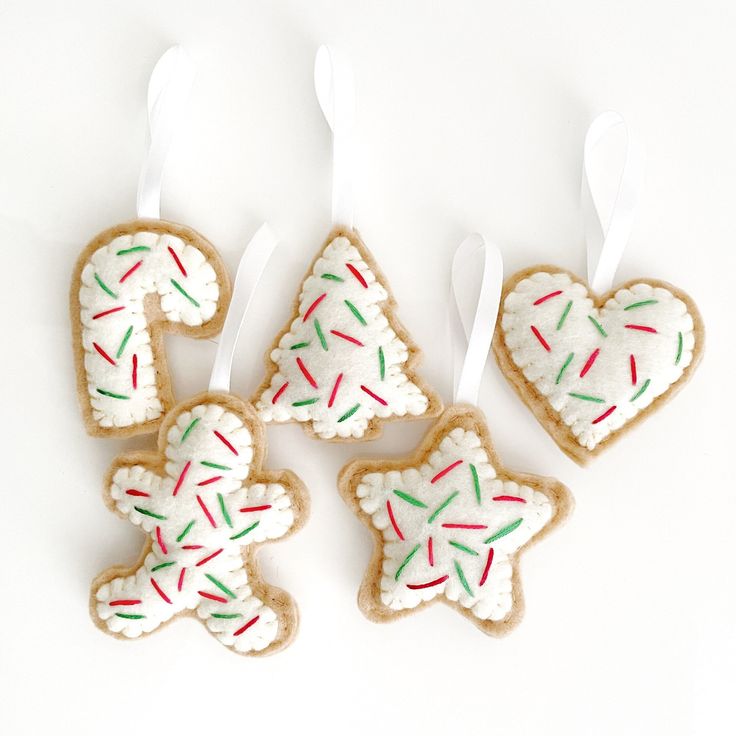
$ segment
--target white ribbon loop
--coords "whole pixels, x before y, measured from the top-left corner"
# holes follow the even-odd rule
[[[236,276],[230,305],[218,345],[209,385],[209,391],[230,392],[232,364],[238,337],[244,318],[266,265],[278,243],[278,239],[268,224],[264,223],[256,233],[246,247],[241,257]]]
[[[589,128],[585,138],[581,198],[581,205],[584,223],[588,257],[588,281],[593,293],[604,293],[612,288],[616,271],[631,233],[643,183],[644,157],[641,145],[629,132],[623,117],[615,111],[607,111],[595,118]],[[601,201],[601,191],[594,195],[590,181],[596,179],[593,161],[593,151],[615,128],[622,125],[626,134],[626,149],[615,198],[608,220],[608,228],[604,227],[603,207]],[[603,177],[608,173],[603,169]]]
[[[317,51],[314,68],[315,91],[324,116],[332,132],[332,224],[345,226],[352,229],[354,216],[353,183],[354,156],[353,141],[355,110],[355,97],[353,75],[349,61],[335,48],[323,45]]]
[[[185,108],[193,80],[193,70],[185,50],[180,46],[174,46],[167,50],[158,61],[151,75],[148,88],[148,113],[150,132],[150,143],[140,176],[137,195],[137,214],[139,218],[160,219],[160,209],[161,187],[164,165],[177,123]]]
[[[480,234],[475,233],[466,237],[455,253],[452,268],[452,289],[456,308],[467,339],[467,347],[454,395],[454,402],[477,405],[482,376],[488,356],[496,324],[502,290],[503,266],[501,252],[495,243],[487,244]],[[478,277],[481,273],[482,277],[478,288]],[[480,257],[484,261],[479,264]]]

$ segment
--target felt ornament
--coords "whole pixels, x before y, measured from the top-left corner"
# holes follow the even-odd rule
[[[265,225],[252,240],[239,266],[232,303],[219,345],[209,390],[173,408],[160,426],[157,452],[138,452],[117,457],[105,478],[105,498],[109,508],[143,529],[147,541],[137,562],[131,566],[117,566],[103,572],[92,584],[90,607],[93,620],[104,632],[133,640],[158,629],[163,624],[181,615],[195,615],[220,642],[239,654],[267,654],[286,646],[297,632],[297,606],[286,592],[262,581],[255,552],[261,543],[288,536],[305,522],[308,504],[306,492],[300,480],[289,470],[270,471],[263,469],[266,452],[265,430],[252,407],[230,393],[230,371],[237,334],[250,298],[275,242]]]
[[[252,400],[264,422],[299,422],[312,436],[329,440],[366,440],[380,435],[383,421],[437,415],[442,408],[438,397],[414,371],[421,353],[394,315],[397,306],[386,280],[352,224],[351,138],[353,115],[353,90],[350,69],[335,51],[321,46],[315,64],[315,83],[321,107],[333,132],[333,219],[335,226],[306,275],[288,323],[278,335],[266,357],[267,374]]]
[[[467,320],[469,342],[453,405],[448,407],[414,453],[403,459],[361,459],[351,462],[340,472],[339,487],[344,498],[374,534],[374,551],[357,600],[366,617],[381,622],[397,619],[439,600],[457,610],[488,635],[504,635],[519,623],[524,609],[518,561],[520,554],[560,524],[571,511],[573,501],[566,487],[554,479],[505,470],[494,449],[484,415],[476,405],[482,372],[487,358],[500,295],[502,266],[499,250],[491,247],[482,268],[483,280],[475,319]],[[481,236],[468,237],[457,251],[453,267],[453,281],[459,305],[467,291],[467,280],[458,275],[485,248]]]
[[[183,114],[192,76],[183,48],[173,47],[160,58],[149,81],[148,101],[151,142],[138,189],[137,220],[105,230],[89,243],[77,260],[71,283],[70,306],[78,391],[87,431],[94,436],[128,436],[155,431],[174,402],[163,342],[163,331],[201,338],[216,334],[222,327],[230,296],[230,284],[225,266],[212,245],[193,229],[160,219],[160,189],[165,158],[177,118]]]
[[[615,272],[631,230],[641,176],[641,158],[637,147],[629,147],[616,201],[604,237],[599,198],[594,198],[590,184],[592,151],[607,134],[625,121],[618,114],[610,112],[599,116],[591,125],[584,144],[583,205],[588,243],[589,282],[553,265],[528,268],[510,277],[504,286],[501,311],[493,345],[498,364],[514,388],[564,452],[579,464],[585,464],[668,400],[688,381],[702,356],[705,331],[697,307],[687,294],[664,281],[637,278],[612,289]]]

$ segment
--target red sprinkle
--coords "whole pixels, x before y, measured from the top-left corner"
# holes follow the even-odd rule
[[[592,421],[592,424],[596,424],[602,421],[614,412],[617,407],[613,405],[601,415]]]
[[[275,404],[279,399],[290,383],[287,381],[282,385],[274,395],[272,399],[272,404]]]
[[[433,538],[430,536],[428,539],[428,559],[429,565],[433,567],[434,563]]]
[[[227,599],[223,597],[203,591],[198,591],[198,593],[201,597],[218,602],[222,603],[226,603]]]
[[[520,497],[513,496],[507,495],[500,495],[492,498],[493,501],[506,501],[515,502],[526,503],[526,500]]]
[[[381,404],[381,405],[386,406],[387,402],[379,396],[363,385],[359,387],[366,393]]]
[[[100,356],[102,357],[113,366],[117,366],[115,360],[110,357],[96,342],[93,342],[93,346]]]
[[[313,388],[317,389],[318,387],[317,383],[309,372],[301,359],[302,358],[297,357],[296,362],[302,373],[306,379],[310,384]]]
[[[95,320],[120,311],[125,309],[125,306],[122,306],[114,308],[98,313],[91,318]]]
[[[630,356],[630,364],[632,383],[635,386],[637,382],[637,370],[635,357],[632,353]]]
[[[138,497],[150,497],[150,494],[147,493],[136,489],[130,489],[125,492],[127,493],[125,494]]]
[[[487,525],[479,524],[452,523],[451,523],[443,523],[442,526],[443,528],[454,529],[467,529],[471,530],[476,529],[488,529]]]
[[[483,586],[487,579],[490,570],[494,555],[494,550],[492,546],[489,550],[487,558],[482,575],[479,582],[479,586]]]
[[[654,328],[647,326],[631,324],[626,324],[625,327],[626,328],[656,334],[657,330]]]
[[[142,601],[139,599],[120,599],[118,600],[110,601],[108,605],[111,606],[127,606],[140,604]]]
[[[339,386],[343,377],[343,373],[340,373],[337,378],[333,387],[328,403],[328,408],[332,408],[336,397]]]
[[[339,331],[332,329],[334,330],[329,330],[332,334],[341,338],[358,346],[365,346],[362,342],[346,334]]]
[[[158,525],[156,528],[156,536],[158,544],[163,554],[167,556],[167,548],[163,539],[160,527]]]
[[[437,473],[431,480],[432,485],[433,484],[444,476],[456,467],[463,463],[462,459],[456,461]]]
[[[200,482],[197,485],[200,487],[209,485],[222,479],[223,476],[215,476]]]
[[[188,550],[192,550],[201,549],[205,547],[202,545],[182,545],[181,549]]]
[[[186,570],[186,568],[182,568],[179,577],[178,581],[177,588],[179,592],[182,590],[184,578]]]
[[[186,474],[191,466],[191,461],[188,461],[184,467],[178,479],[172,494],[174,496],[176,496],[182,485]]]
[[[368,285],[364,278],[356,268],[350,264],[346,262],[346,266],[360,283],[364,288],[368,288]]]
[[[233,633],[233,636],[238,636],[245,632],[249,628],[253,625],[259,620],[260,616],[258,614],[244,625]]]
[[[417,590],[432,587],[439,585],[449,579],[449,575],[445,575],[441,577],[431,581],[425,583],[415,584],[407,584],[406,587],[413,590]]]
[[[271,508],[273,506],[270,504],[266,504],[264,505],[245,507],[238,510],[241,512],[254,512],[266,510]]]
[[[600,352],[600,348],[596,348],[593,352],[589,357],[580,373],[580,378],[584,377],[593,365],[598,356]]]
[[[187,273],[180,260],[175,252],[171,246],[168,246],[168,251],[172,257],[183,276],[187,278]]]
[[[149,578],[151,583],[154,588],[164,601],[171,605],[172,601],[169,598],[164,592],[153,578]]]
[[[533,324],[531,330],[545,350],[551,353],[551,348],[539,331]]]
[[[533,305],[536,306],[546,301],[563,293],[561,290],[559,290],[550,293],[542,297],[533,302]]]
[[[399,527],[398,527],[389,499],[386,503],[389,517],[392,525],[398,537],[403,541],[405,539]]]
[[[234,446],[219,432],[215,430],[214,433],[217,438],[235,455],[238,456],[238,452]]]
[[[134,272],[141,266],[143,261],[141,259],[129,269],[120,279],[120,283],[122,283]]]
[[[137,354],[133,354],[132,359],[132,386],[134,390],[137,389],[137,385],[138,363]]]
[[[199,504],[204,513],[212,527],[217,529],[217,526],[212,516],[204,503],[198,494],[196,497]]]
[[[303,323],[307,320],[317,307],[327,295],[326,291],[314,301],[307,310],[303,318]]]
[[[200,566],[206,563],[223,552],[223,548],[220,549],[202,559],[196,563],[196,566]]]

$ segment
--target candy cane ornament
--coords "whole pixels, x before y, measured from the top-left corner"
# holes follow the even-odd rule
[[[193,229],[158,219],[163,166],[175,123],[185,106],[191,75],[183,49],[174,46],[158,61],[149,85],[149,112],[151,143],[141,176],[138,195],[138,220],[103,231],[80,253],[72,276],[70,306],[78,391],[86,428],[94,436],[127,436],[154,431],[174,402],[163,343],[163,331],[199,338],[211,336],[221,330],[230,297],[230,285],[226,268],[213,246]]]

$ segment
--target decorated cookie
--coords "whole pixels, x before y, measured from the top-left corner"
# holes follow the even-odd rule
[[[437,415],[442,408],[439,399],[413,371],[421,353],[394,316],[396,305],[384,277],[355,231],[338,228],[333,232],[305,278],[290,322],[277,338],[266,360],[268,374],[252,400],[264,422],[300,422],[309,433],[326,440],[362,440],[379,436],[384,421]]]
[[[565,453],[582,465],[675,394],[686,383],[701,358],[704,336],[702,321],[694,303],[685,293],[666,283],[647,279],[631,281],[601,297],[591,294],[587,285],[571,273],[549,266],[536,266],[513,275],[505,284],[497,330],[493,344],[498,363],[514,388]]]
[[[174,408],[160,428],[158,453],[134,453],[117,458],[106,478],[106,500],[111,509],[141,528],[148,537],[139,561],[131,567],[114,567],[101,574],[93,583],[90,606],[93,619],[103,631],[122,638],[139,638],[179,615],[195,615],[220,642],[240,654],[267,654],[286,646],[295,634],[297,619],[296,608],[289,594],[262,581],[254,551],[260,543],[287,536],[303,523],[306,513],[307,496],[299,479],[289,471],[266,471],[261,468],[266,449],[263,427],[250,406],[228,394],[204,393]]]
[[[158,220],[137,220],[102,232],[82,252],[75,267],[71,289],[71,314],[79,396],[88,433],[98,436],[125,436],[154,431],[173,404],[171,385],[165,357],[162,332],[167,331],[200,338],[213,335],[221,329],[230,297],[230,283],[225,267],[213,247],[200,235],[189,228]]]
[[[456,404],[445,412],[412,456],[399,460],[357,460],[344,467],[338,480],[342,495],[374,533],[375,549],[358,597],[359,605],[366,616],[375,621],[389,621],[439,601],[451,605],[488,635],[503,635],[515,627],[523,613],[523,600],[518,567],[519,554],[548,533],[566,517],[572,508],[572,497],[563,485],[552,479],[509,472],[502,467],[494,451],[484,417],[476,407]]]

